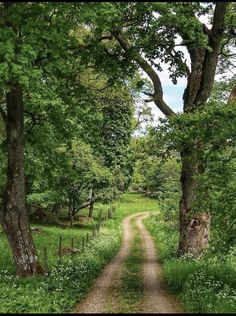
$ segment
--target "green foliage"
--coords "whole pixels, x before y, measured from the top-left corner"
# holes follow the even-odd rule
[[[89,224],[84,224],[80,229],[76,228],[65,228],[54,226],[36,226],[42,228],[42,233],[33,235],[40,260],[43,261],[43,247],[48,246],[48,253],[49,275],[47,276],[32,278],[16,278],[13,273],[14,268],[8,245],[5,237],[0,232],[0,250],[2,254],[0,260],[0,311],[3,313],[18,312],[16,313],[27,312],[38,313],[69,312],[84,298],[94,280],[105,266],[117,252],[121,244],[121,223],[124,217],[137,212],[148,211],[155,211],[159,208],[155,200],[144,198],[137,194],[125,194],[120,200],[112,220],[107,221],[96,238],[90,242],[84,253],[75,255],[72,262],[71,257],[64,256],[59,264],[57,254],[59,236],[62,236],[62,246],[65,247],[69,245],[73,236],[76,249],[78,248],[82,238],[95,227],[97,221]],[[107,211],[107,207],[99,204],[95,207],[94,214],[96,221],[100,210]]]
[[[130,184],[131,189],[153,194],[160,202],[160,208],[166,221],[176,219],[178,202],[180,198],[180,168],[178,152],[188,152],[189,159],[203,167],[204,171],[196,177],[196,198],[192,207],[197,211],[209,211],[213,216],[213,237],[206,261],[195,261],[186,257],[182,261],[174,259],[177,242],[177,226],[175,222],[170,226],[163,222],[150,224],[160,243],[161,261],[167,260],[165,271],[171,287],[182,292],[184,299],[192,311],[231,311],[235,300],[235,286],[227,276],[235,276],[235,268],[232,262],[235,244],[236,229],[235,214],[236,163],[235,159],[236,119],[235,102],[225,105],[228,93],[235,81],[217,83],[209,102],[191,113],[179,114],[165,120],[147,136],[135,138],[130,146],[133,129],[152,119],[149,106],[140,108],[135,119],[134,102],[138,103],[141,92],[152,95],[152,86],[137,73],[138,66],[133,58],[138,52],[158,71],[162,71],[162,62],[168,65],[169,75],[174,84],[187,73],[187,64],[183,53],[177,46],[187,46],[189,51],[193,48],[204,48],[210,51],[206,29],[197,17],[212,15],[214,3],[120,3],[26,3],[22,4],[1,2],[0,7],[0,107],[2,118],[6,113],[5,94],[17,84],[23,89],[25,130],[25,164],[27,201],[29,205],[35,205],[51,210],[56,203],[78,211],[91,200],[91,189],[97,202],[108,203],[120,197]],[[36,281],[16,280],[7,274],[2,275],[3,289],[1,293],[3,311],[39,311],[56,312],[69,309],[74,303],[78,288],[84,293],[94,278],[117,249],[120,237],[115,236],[116,228],[110,227],[111,238],[104,235],[89,251],[84,258],[80,257],[75,267],[70,261],[54,267],[49,278],[38,285]],[[235,6],[231,3],[227,9],[225,28],[222,37],[219,72],[232,65],[231,46],[235,45]],[[6,136],[4,122],[1,117],[0,126],[0,178],[1,204],[6,182]],[[127,54],[113,37],[114,29],[123,31],[132,46],[131,53]],[[212,269],[208,268],[206,263],[211,264],[216,255],[224,253],[228,266],[223,269],[228,278],[222,276],[221,263],[212,265]],[[5,264],[12,268],[12,263],[8,251],[2,251]],[[129,202],[134,211],[140,211],[141,204]],[[154,201],[145,203],[155,209]],[[6,248],[6,240],[3,238],[2,250]],[[50,230],[45,229],[46,237],[50,237]],[[17,297],[13,304],[8,298]],[[42,237],[42,244],[49,242]],[[173,278],[175,268],[178,276]],[[34,291],[38,295],[31,296]]]
[[[8,89],[10,85],[20,83],[22,87],[32,90],[33,85],[37,83],[42,74],[42,69],[37,61],[45,59],[47,55],[53,56],[58,58],[57,67],[61,72],[66,62],[63,58],[70,56],[66,54],[66,49],[71,42],[70,29],[75,25],[73,20],[68,18],[72,10],[68,5],[62,4],[57,5],[57,10],[61,10],[59,14],[56,14],[56,4],[43,3],[11,4],[1,3],[0,12],[2,19],[2,24],[0,36],[1,56],[2,61],[0,66],[1,76],[1,89]],[[65,46],[63,50],[58,50],[61,45]]]
[[[91,43],[96,43],[95,49],[97,54],[101,56],[99,60],[103,66],[106,57],[106,69],[110,68],[113,73],[119,69],[123,69],[124,76],[136,70],[137,64],[131,59],[135,53],[142,53],[158,71],[163,71],[162,63],[167,64],[170,77],[175,85],[179,77],[186,76],[187,66],[186,60],[183,53],[176,44],[181,36],[182,39],[178,46],[187,46],[191,49],[197,47],[211,49],[208,44],[208,35],[203,31],[202,22],[197,18],[207,14],[212,15],[213,4],[193,3],[147,3],[134,2],[124,3],[119,2],[114,4],[108,3],[104,3],[98,6],[94,3],[88,3],[83,8],[87,11],[86,18],[88,23],[93,27],[94,33],[91,39]],[[116,29],[123,30],[127,39],[132,43],[133,49],[132,53],[127,56],[118,43],[108,36]],[[103,36],[107,37],[103,41],[99,41]]]
[[[53,266],[48,277],[43,277],[31,280],[27,279],[23,280],[15,278],[6,272],[1,272],[1,289],[5,289],[1,294],[1,312],[5,313],[14,312],[33,312],[52,313],[64,311],[70,311],[72,306],[83,297],[94,279],[105,265],[114,255],[118,249],[119,241],[120,236],[114,231],[106,229],[99,236],[96,240],[92,241],[84,254],[73,259],[63,259],[63,263],[59,263]]]
[[[221,254],[213,255],[210,253],[205,258],[195,259],[187,256],[180,258],[176,257],[176,249],[178,238],[178,234],[173,222],[164,221],[160,216],[157,217],[153,216],[146,220],[145,224],[153,236],[158,249],[160,258],[164,265],[164,276],[172,292],[178,295],[188,312],[203,313],[230,313],[234,312],[236,304],[235,298],[236,288],[236,284],[235,279],[236,275],[235,262],[235,247],[232,247],[230,252],[226,256]]]
[[[212,214],[212,221],[215,237],[211,243],[212,251],[217,252],[227,252],[230,246],[235,244],[235,198],[236,194],[235,189],[235,164],[236,114],[234,102],[227,104],[213,101],[206,106],[200,107],[197,111],[190,113],[179,114],[167,120],[163,120],[162,124],[151,131],[150,139],[155,149],[157,147],[157,154],[167,158],[173,156],[173,152],[178,151],[185,151],[189,152],[189,158],[192,163],[202,164],[203,171],[195,177],[196,185],[195,200],[193,206],[196,212],[207,211]]]
[[[173,158],[164,160],[156,153],[157,151],[152,142],[149,134],[146,136],[138,137],[133,140],[132,144],[135,160],[134,172],[131,187],[134,191],[140,191],[155,197],[158,199],[162,213],[165,214],[166,220],[177,216],[178,205],[180,198],[180,166],[175,157]]]
[[[224,103],[211,102],[207,106],[203,106],[193,112],[180,114],[174,116],[169,119],[162,120],[162,125],[156,128],[152,134],[153,136],[153,141],[160,144],[165,144],[166,147],[159,146],[162,150],[167,148],[169,152],[172,150],[180,151],[199,146],[198,150],[193,152],[192,159],[200,159],[206,161],[210,161],[216,157],[221,155],[224,150],[231,149],[234,145],[234,139],[235,131],[234,124],[229,126],[228,121],[234,122],[235,118],[235,110],[234,103],[226,107]],[[155,134],[155,130],[159,132]]]
[[[97,67],[98,56],[94,55],[92,48],[88,55],[90,30],[83,24],[87,16],[91,13],[89,7],[83,5],[46,3],[32,4],[2,4],[0,6],[0,14],[3,18],[0,36],[1,56],[2,63],[0,67],[1,73],[0,91],[1,97],[12,86],[19,84],[23,90],[25,113],[25,143],[26,189],[28,202],[50,208],[55,203],[68,204],[68,199],[73,199],[74,207],[79,207],[89,200],[89,190],[93,188],[97,199],[106,202],[118,197],[127,187],[130,181],[132,172],[132,158],[129,146],[131,134],[134,109],[131,91],[127,82],[117,79],[115,84],[106,68]],[[5,166],[2,164],[3,178],[0,183],[4,190],[5,180]],[[5,111],[4,96],[1,108]],[[2,160],[5,160],[5,152],[1,152]],[[5,143],[1,136],[1,144]]]
[[[235,36],[235,31],[236,15],[235,4],[236,3],[232,2],[228,4],[225,18],[223,39],[221,45],[220,52],[219,56],[218,69],[217,69],[220,74],[224,73],[226,74],[225,78],[227,81],[227,71],[235,67],[235,59],[234,48],[236,43]],[[232,73],[234,78],[235,74]]]

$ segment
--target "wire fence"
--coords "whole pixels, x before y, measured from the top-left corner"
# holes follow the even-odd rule
[[[100,230],[102,225],[108,220],[113,218],[115,211],[115,207],[113,206],[106,211],[108,212],[99,211],[98,221],[96,225],[91,232],[87,232],[86,235],[77,240],[73,237],[71,237],[70,241],[70,245],[66,244],[63,240],[62,235],[59,236],[58,245],[58,252],[57,250],[56,255],[61,263],[63,256],[69,255],[73,257],[80,254],[84,252],[86,248],[89,244],[91,240],[96,238]],[[44,246],[46,247],[43,247],[43,266],[45,273],[49,273],[48,254],[48,247]],[[79,248],[75,248],[75,245],[79,245]]]

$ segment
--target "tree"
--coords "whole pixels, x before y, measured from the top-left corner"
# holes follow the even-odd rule
[[[80,75],[87,92],[86,99],[88,99],[87,110],[83,115],[81,122],[83,129],[87,131],[83,136],[84,141],[90,144],[95,155],[101,158],[104,164],[113,174],[114,181],[110,187],[111,194],[110,198],[117,198],[121,193],[125,191],[128,186],[132,176],[132,155],[130,147],[130,143],[133,126],[132,127],[134,112],[134,94],[137,88],[131,86],[131,80],[120,80],[114,81],[104,72],[91,68]]]
[[[195,189],[195,198],[193,206],[203,213],[207,209],[210,213],[212,217],[213,238],[211,244],[214,251],[225,253],[235,242],[235,147],[235,139],[236,134],[235,123],[236,114],[235,107],[235,99],[228,101],[234,89],[233,82],[231,83],[224,82],[215,84],[212,95],[206,107],[202,107],[197,111],[174,116],[167,120],[163,120],[162,124],[151,135],[152,137],[151,142],[156,149],[159,145],[159,153],[168,157],[173,152],[198,144],[198,150],[193,153],[192,157],[193,161],[200,161],[205,167],[204,172],[195,175],[196,186]],[[226,92],[226,86],[228,91]]]
[[[34,86],[34,91],[29,92],[25,101],[26,111],[26,164],[26,178],[27,200],[29,205],[35,205],[49,209],[60,205],[70,207],[69,216],[71,224],[76,213],[81,209],[93,205],[95,201],[108,202],[125,190],[124,183],[130,176],[122,176],[126,171],[126,166],[129,162],[127,158],[127,148],[130,138],[133,113],[133,101],[127,84],[122,82],[114,84],[109,84],[109,78],[104,74],[94,70],[91,63],[88,69],[80,67],[82,61],[77,56],[77,67],[69,63],[65,74],[58,76],[57,71],[49,70],[47,66],[51,67],[52,60],[48,65],[44,65],[41,82]],[[111,175],[102,181],[101,171],[105,164],[110,169]],[[87,148],[87,158],[77,154],[80,146],[82,151]],[[83,168],[85,158],[92,163],[85,168],[90,169],[90,173]],[[109,107],[116,109],[112,115],[107,115]],[[72,164],[72,159],[76,161],[76,173]],[[107,159],[109,152],[113,153],[108,164]],[[93,168],[95,162],[100,164],[101,168]],[[90,190],[93,190],[93,199],[89,200]],[[115,175],[120,180],[115,182]],[[75,150],[75,141],[77,141],[77,149]],[[82,176],[86,171],[87,177]],[[104,126],[110,126],[107,130]]]
[[[2,62],[0,68],[1,75],[0,84],[1,95],[5,96],[5,104],[1,105],[1,114],[6,124],[7,136],[7,180],[5,192],[3,198],[3,207],[0,213],[0,221],[8,239],[12,252],[16,266],[16,274],[22,276],[33,275],[42,273],[42,269],[39,264],[29,225],[26,207],[25,184],[24,157],[24,106],[26,95],[42,80],[42,74],[43,64],[50,59],[53,61],[54,71],[58,71],[58,75],[62,73],[63,68],[65,73],[65,56],[72,57],[68,48],[71,43],[76,43],[70,32],[75,22],[70,18],[71,8],[65,4],[59,5],[55,9],[55,4],[29,3],[20,4],[4,2],[0,4],[1,28],[0,38],[1,50],[0,54]],[[59,50],[62,46],[65,50]],[[51,70],[48,66],[47,71]]]
[[[215,4],[211,3],[206,4],[196,3],[127,3],[126,5],[118,3],[111,7],[104,4],[97,9],[95,32],[97,38],[103,42],[100,47],[104,46],[104,50],[110,49],[106,45],[107,41],[112,40],[119,44],[111,53],[125,63],[140,67],[149,77],[153,85],[153,91],[148,94],[152,97],[149,101],[154,101],[157,107],[168,117],[175,115],[173,111],[163,99],[163,92],[160,78],[156,70],[161,70],[160,60],[169,63],[172,81],[176,83],[178,77],[186,75],[188,83],[183,96],[185,113],[195,111],[204,106],[211,93],[224,31],[224,22],[227,6],[227,2],[220,2]],[[196,182],[196,176],[204,172],[205,167],[200,161],[194,161],[193,156],[198,146],[194,145],[181,151],[182,169],[181,175],[182,193],[179,209],[180,230],[179,249],[180,254],[188,253],[199,256],[208,245],[209,239],[211,217],[208,210],[200,213],[193,207],[195,198]],[[187,48],[191,61],[191,69],[189,69],[181,51],[176,49],[179,45]],[[197,18],[206,14],[210,15],[212,25],[210,29]],[[176,43],[178,35],[182,40],[180,44]]]

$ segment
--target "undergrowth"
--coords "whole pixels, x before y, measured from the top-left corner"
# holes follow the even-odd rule
[[[154,239],[162,262],[164,267],[164,276],[168,284],[171,291],[178,296],[186,308],[186,311],[200,313],[234,313],[236,309],[236,248],[232,248],[230,252],[226,255],[208,253],[206,256],[200,259],[195,259],[188,256],[177,258],[176,253],[178,238],[178,230],[176,224],[172,222],[164,220],[161,215],[149,217],[145,221],[145,225],[152,235]]]

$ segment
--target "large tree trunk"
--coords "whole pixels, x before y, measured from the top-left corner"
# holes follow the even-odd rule
[[[180,232],[178,252],[179,255],[188,254],[198,258],[208,246],[209,242],[211,217],[208,211],[200,212],[195,208],[194,210],[194,203],[197,197],[197,183],[196,176],[197,176],[204,172],[204,165],[196,157],[197,148],[192,147],[181,151],[180,156],[181,154],[182,167],[180,180],[182,187],[182,196],[179,205],[179,222]],[[184,95],[184,112],[188,113],[197,108],[199,104],[204,104],[210,94],[212,87],[208,89],[207,93],[205,92],[204,97],[199,98],[199,94],[201,94],[202,88],[202,78],[204,71],[204,61],[207,56],[205,49],[194,49],[189,51],[192,63],[192,70],[189,76],[187,86]],[[211,75],[214,77],[214,70]]]
[[[187,154],[186,152],[181,152],[182,164],[181,179],[182,189],[182,197],[179,204],[179,214],[180,232],[178,254],[181,255],[185,254],[189,254],[195,257],[198,257],[202,255],[204,250],[208,247],[210,232],[210,225],[211,217],[209,212],[198,212],[193,209],[194,202],[196,198],[197,190],[197,185],[196,181],[194,177],[202,172],[202,165],[200,169],[198,164],[191,159],[191,153]]]
[[[27,213],[25,193],[24,159],[24,144],[23,135],[24,131],[23,114],[23,101],[21,87],[17,85],[6,94],[7,114],[7,135],[8,157],[7,181],[4,205],[3,209],[0,215],[0,219],[2,226],[10,245],[15,263],[17,276],[29,276],[39,274],[43,272],[39,264],[35,248],[30,229]]]
[[[209,242],[210,232],[211,216],[209,210],[199,211],[193,208],[197,193],[197,188],[196,177],[204,172],[205,167],[200,161],[193,158],[193,154],[197,151],[197,148],[189,148],[188,152],[184,149],[181,153],[182,169],[181,175],[182,195],[179,206],[180,232],[178,254],[189,254],[198,257],[202,255],[204,251],[208,246]],[[211,51],[201,48],[188,48],[191,59],[191,71],[188,77],[188,83],[184,93],[184,112],[188,113],[205,104],[211,93],[213,85],[218,58],[219,49],[227,3],[216,4],[213,21],[213,25],[212,29],[207,31],[209,40],[209,45],[212,49]]]
[[[190,254],[197,257],[203,254],[204,250],[208,247],[210,234],[211,216],[208,209],[202,212],[192,209],[196,198],[197,190],[196,176],[204,172],[205,167],[201,162],[194,159],[192,153],[198,148],[191,148],[187,151],[181,151],[182,169],[181,176],[182,192],[182,196],[179,207],[180,217],[180,233],[178,254]],[[226,2],[216,3],[214,13],[212,30],[209,30],[205,25],[204,28],[209,40],[208,44],[212,49],[211,51],[201,48],[197,48],[187,47],[191,58],[191,72],[188,78],[188,84],[184,94],[184,112],[189,112],[205,104],[211,93],[214,81],[215,73],[217,65],[219,51],[227,4]]]

